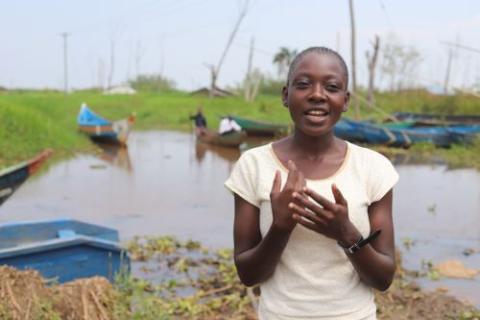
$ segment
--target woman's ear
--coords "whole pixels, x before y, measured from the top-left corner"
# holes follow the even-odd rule
[[[288,98],[288,90],[286,86],[282,87],[282,104],[286,107],[288,108],[288,102],[287,104]]]
[[[342,111],[345,112],[348,110],[348,106],[350,99],[350,93],[348,90],[345,95],[345,101]]]

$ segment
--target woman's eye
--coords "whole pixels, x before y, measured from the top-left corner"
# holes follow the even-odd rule
[[[302,88],[307,88],[309,84],[308,82],[304,81],[298,81],[300,82],[296,82],[295,85],[296,87],[301,89]]]
[[[340,90],[338,89],[340,89],[338,85],[334,84],[327,84],[326,87],[327,90],[332,92],[336,92]]]

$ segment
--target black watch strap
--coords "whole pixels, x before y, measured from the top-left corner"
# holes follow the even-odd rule
[[[379,229],[370,234],[367,238],[360,237],[358,241],[348,247],[341,247],[349,254],[353,254],[359,250],[359,249],[372,241],[378,237],[378,236],[381,232],[381,230]]]

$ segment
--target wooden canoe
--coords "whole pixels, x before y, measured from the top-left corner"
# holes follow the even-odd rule
[[[61,283],[81,278],[96,276],[102,276],[112,281],[121,268],[129,269],[129,258],[119,245],[118,231],[98,225],[86,223],[70,219],[57,219],[44,221],[19,222],[0,225],[0,264],[9,265],[21,270],[28,269],[34,269],[40,272],[44,278],[56,280]]]
[[[415,143],[430,143],[439,147],[447,147],[454,143],[462,143],[472,141],[472,133],[466,132],[460,130],[453,130],[448,127],[414,127],[403,129],[388,128],[383,126],[347,119],[342,119],[336,125],[334,131],[337,136],[348,141],[372,144],[380,144],[398,147],[408,147]]]
[[[272,136],[284,134],[288,133],[288,126],[286,125],[267,122],[263,122],[249,119],[236,116],[232,116],[232,117],[248,135],[257,136]]]
[[[128,135],[135,120],[135,115],[133,114],[127,118],[116,121],[110,121],[96,114],[84,103],[81,107],[77,120],[80,131],[87,134],[90,138],[99,142],[118,144],[126,147]]]
[[[31,159],[11,167],[5,169],[0,171],[0,205],[2,205],[29,177],[33,175],[47,159],[52,153],[52,151],[48,149],[41,152]]]
[[[202,142],[220,146],[227,147],[231,147],[238,148],[246,139],[247,134],[243,131],[230,133],[225,135],[221,135],[216,132],[206,129],[201,130],[197,130],[196,135],[197,139]]]

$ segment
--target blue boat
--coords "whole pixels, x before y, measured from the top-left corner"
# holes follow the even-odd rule
[[[40,272],[43,277],[62,283],[85,277],[102,276],[113,282],[115,275],[122,270],[129,270],[130,261],[126,252],[120,249],[118,231],[110,228],[69,219],[56,219],[44,221],[8,223],[0,225],[0,264],[12,266],[21,270],[26,269],[34,269]]]
[[[337,124],[334,131],[337,136],[348,141],[372,144],[380,144],[398,147],[408,147],[415,143],[430,143],[440,147],[447,147],[454,143],[468,142],[472,140],[473,133],[462,132],[461,128],[453,129],[449,127],[413,127],[401,129],[390,128],[383,126],[365,122],[354,121],[349,119],[342,119]]]
[[[395,118],[401,121],[414,121],[427,124],[480,124],[480,115],[455,115],[433,114],[425,114],[406,112],[397,112],[392,114]]]
[[[87,134],[91,139],[101,142],[112,143],[126,146],[128,136],[132,126],[135,121],[135,115],[133,114],[125,119],[114,121],[110,121],[96,114],[83,102],[77,120],[80,131]]]

